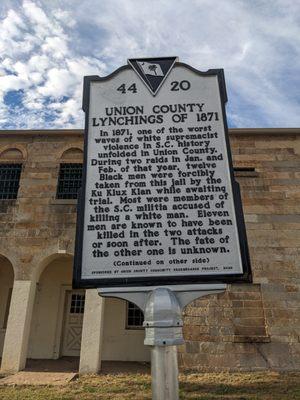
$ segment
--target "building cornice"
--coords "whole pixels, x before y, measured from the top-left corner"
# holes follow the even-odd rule
[[[0,136],[54,136],[82,136],[84,131],[83,129],[47,129],[35,130],[27,129],[25,130],[0,130]]]
[[[232,128],[230,129],[229,130],[229,134],[232,135],[250,135],[248,136],[257,135],[300,135],[300,128]]]

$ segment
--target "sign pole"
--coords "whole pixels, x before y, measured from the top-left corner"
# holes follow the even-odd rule
[[[181,308],[173,291],[164,287],[160,287],[153,290],[148,296],[145,311],[145,318],[144,325],[146,329],[144,344],[151,346],[151,365],[152,387],[153,400],[179,400],[178,383],[178,371],[177,352],[176,345],[183,344],[182,327]]]
[[[152,387],[152,399],[157,400],[179,400],[178,370],[177,351],[176,346],[170,346],[166,347],[158,346],[154,346],[151,350],[151,365]]]
[[[152,400],[179,400],[178,376],[177,345],[183,344],[184,340],[182,330],[183,323],[182,318],[182,311],[185,306],[196,299],[212,294],[217,294],[226,290],[226,284],[204,284],[202,285],[186,285],[161,287],[105,288],[98,288],[99,295],[106,297],[115,297],[135,303],[144,312],[145,316],[144,324],[145,330],[145,337],[144,344],[152,347],[151,349]]]

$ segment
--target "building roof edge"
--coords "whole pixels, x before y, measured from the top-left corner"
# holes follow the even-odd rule
[[[22,135],[33,136],[37,136],[46,135],[44,136],[61,135],[74,136],[83,135],[84,131],[83,129],[39,129],[41,130],[35,129],[25,129],[23,130],[0,130],[0,136],[2,136],[9,135],[7,136],[19,135],[24,136]]]
[[[300,128],[229,128],[229,134],[234,135],[271,135],[290,134],[299,135],[300,133]]]

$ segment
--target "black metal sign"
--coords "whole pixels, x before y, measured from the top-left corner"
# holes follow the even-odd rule
[[[199,283],[208,281],[219,282],[250,281],[251,274],[244,220],[238,183],[234,179],[225,112],[226,94],[223,69],[200,72],[185,64],[177,62],[175,57],[149,59],[130,59],[127,66],[122,67],[107,77],[89,76],[84,79],[83,108],[86,116],[85,129],[85,148],[82,191],[79,199],[73,285],[77,288],[81,287],[130,286]]]

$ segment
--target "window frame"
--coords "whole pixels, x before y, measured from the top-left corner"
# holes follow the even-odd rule
[[[71,293],[70,306],[68,312],[73,315],[73,314],[77,315],[80,314],[84,314],[85,304],[85,293]]]
[[[82,178],[83,164],[80,162],[66,162],[62,161],[59,165],[58,175],[57,180],[57,184],[55,200],[58,201],[73,201],[78,199],[78,193],[82,185]],[[71,175],[67,168],[71,169],[71,165],[77,166],[73,168],[78,168],[77,174],[79,173],[79,165],[81,168],[81,175],[80,179],[72,180],[68,176],[68,179],[64,179],[63,174]],[[69,191],[64,193],[66,181]],[[77,189],[76,193],[71,191],[72,185]],[[81,184],[76,187],[76,182]],[[64,168],[67,171],[63,171]],[[75,186],[74,184],[75,181]]]
[[[129,301],[126,301],[126,314],[125,329],[128,330],[143,330],[145,329],[143,325],[144,319],[144,314],[142,310],[137,306],[133,303]],[[134,310],[141,312],[139,313],[142,313],[142,321],[141,325],[131,325],[129,322],[129,311],[132,305]]]
[[[0,162],[0,201],[13,201],[18,199],[19,190],[20,186],[21,176],[23,169],[23,163],[17,162]],[[13,170],[13,166],[17,167],[18,169],[17,171],[15,168],[14,172],[18,175],[16,179],[12,180],[13,179],[2,180],[2,177],[1,177],[3,170],[2,171],[3,166],[9,167],[11,168],[7,168],[7,171],[12,170]],[[1,186],[1,184],[5,182],[15,182],[15,186],[17,186],[18,187],[14,187],[14,192],[10,192],[6,193]],[[3,197],[1,196],[6,196],[4,195],[9,196],[11,197]],[[14,195],[13,197],[10,195]]]

